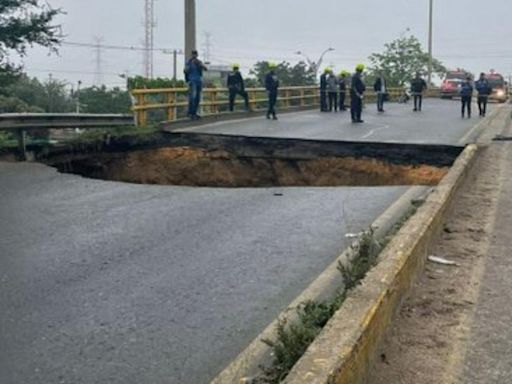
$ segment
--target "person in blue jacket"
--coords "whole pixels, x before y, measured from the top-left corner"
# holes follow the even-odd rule
[[[366,88],[362,80],[362,74],[365,68],[364,64],[358,64],[356,67],[356,71],[352,77],[350,92],[351,100],[351,118],[353,123],[362,123],[364,122],[361,118],[362,113],[363,99]]]
[[[268,110],[266,116],[269,120],[271,115],[272,115],[273,120],[277,120],[275,108],[277,101],[279,82],[277,75],[275,72],[277,65],[274,63],[269,63],[269,71],[265,78],[265,87],[267,91],[268,97]]]
[[[478,100],[479,116],[485,117],[486,114],[488,98],[492,91],[492,89],[484,73],[481,73],[479,80],[475,83],[475,87],[478,92],[478,97],[477,102]]]
[[[188,116],[192,119],[196,119],[200,118],[197,112],[200,104],[202,87],[203,85],[202,81],[203,71],[207,71],[207,67],[198,59],[198,54],[197,50],[194,50],[190,59],[186,62],[184,70],[185,75],[185,79],[188,84],[189,88],[189,99]]]
[[[459,92],[461,96],[461,104],[462,102],[461,110],[461,114],[463,119],[465,114],[465,110],[467,107],[467,115],[469,119],[471,116],[471,104],[473,92],[473,87],[471,81],[472,80],[470,76],[467,76],[465,81],[461,84]]]

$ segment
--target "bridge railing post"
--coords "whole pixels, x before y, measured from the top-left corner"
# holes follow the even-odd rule
[[[167,100],[166,100],[168,104],[167,113],[167,117],[168,121],[172,121],[175,120],[175,95],[173,92],[169,92],[165,95],[167,95]]]
[[[26,161],[27,159],[26,144],[26,131],[23,129],[19,129],[17,132],[18,145],[19,157],[21,161]]]
[[[147,111],[144,107],[146,106],[146,94],[142,93],[138,93],[137,95],[136,93],[137,106],[140,106],[141,108],[136,110],[136,118],[137,126],[145,126],[147,123]]]

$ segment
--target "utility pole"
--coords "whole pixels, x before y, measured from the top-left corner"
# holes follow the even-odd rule
[[[154,72],[154,30],[156,23],[155,24],[154,4],[154,0],[145,0],[144,25],[145,30],[144,47],[144,73],[147,78],[153,78]]]
[[[431,85],[432,77],[432,68],[433,56],[432,49],[433,27],[433,0],[429,0],[429,35],[428,48],[429,52],[428,73],[428,87],[432,86]]]
[[[195,0],[184,0],[185,14],[185,51],[184,49],[185,62],[191,55],[192,51],[196,49],[196,7]]]
[[[94,83],[96,86],[100,86],[103,82],[103,72],[102,67],[103,61],[102,57],[103,53],[103,46],[102,48],[103,37],[94,37],[94,41],[95,49],[94,47],[95,57],[95,70]]]
[[[82,82],[80,79],[77,84],[76,99],[76,113],[79,114],[80,112],[80,89]]]
[[[172,50],[164,50],[163,52],[164,54],[173,55],[173,80],[176,80],[177,78],[177,55],[179,54],[183,54],[183,51],[181,50],[174,49]]]

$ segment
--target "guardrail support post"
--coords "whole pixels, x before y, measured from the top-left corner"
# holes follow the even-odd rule
[[[305,106],[305,91],[306,90],[302,89],[300,91],[300,106],[303,107]]]
[[[211,104],[210,111],[213,114],[218,114],[219,112],[218,105],[216,104],[217,98],[217,91],[212,91],[210,97]]]
[[[137,110],[136,114],[137,116],[137,125],[140,126],[145,126],[147,123],[147,111],[144,109],[140,109],[142,110]],[[145,106],[146,96],[145,94],[138,94],[137,97],[137,105],[140,106]]]
[[[167,117],[168,121],[171,121],[175,120],[175,113],[174,98],[174,94],[171,92],[170,91],[167,95],[167,102],[169,105],[168,109],[167,110]]]
[[[19,156],[21,161],[26,161],[27,159],[26,146],[26,132],[24,129],[20,129],[17,133],[18,139],[18,146]]]

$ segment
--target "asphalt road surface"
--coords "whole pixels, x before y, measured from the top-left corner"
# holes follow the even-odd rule
[[[267,120],[261,117],[227,122],[219,122],[197,127],[182,128],[176,131],[276,137],[315,139],[359,141],[446,144],[457,144],[462,137],[465,143],[471,139],[470,135],[464,137],[468,131],[479,120],[477,106],[473,107],[473,119],[462,119],[460,113],[460,101],[456,100],[424,99],[422,112],[413,112],[411,102],[404,104],[391,103],[385,104],[385,113],[379,114],[376,110],[376,105],[368,104],[363,113],[364,124],[353,124],[350,120],[350,111],[326,113],[322,113],[316,110],[297,113],[284,113],[279,115],[279,121]],[[492,111],[494,104],[490,104],[488,113]]]
[[[242,349],[348,245],[343,234],[364,229],[405,191],[407,187],[221,189],[139,185],[93,180],[57,173],[54,169],[38,164],[0,163],[0,384],[80,383],[117,384],[205,384],[228,364]],[[407,105],[388,105],[384,115],[378,117],[372,106],[365,113],[366,125],[351,125],[347,115],[312,112],[282,115],[278,122],[259,119],[210,125],[195,131],[275,136],[355,140],[454,143],[467,134],[475,120],[460,120],[457,103],[426,99],[424,112],[414,114]]]
[[[195,384],[208,382],[234,357],[347,246],[344,233],[364,229],[407,188],[311,188],[221,189],[135,185],[86,179],[73,175],[61,174],[44,165],[0,163],[0,345],[0,384],[60,383]]]

